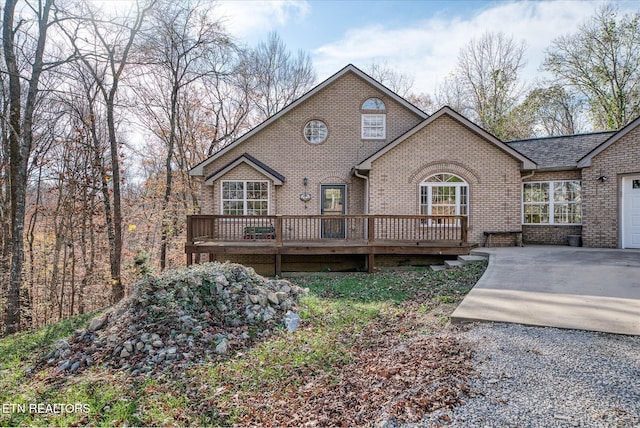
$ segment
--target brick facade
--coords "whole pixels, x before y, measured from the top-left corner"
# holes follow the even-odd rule
[[[631,174],[640,174],[640,127],[636,127],[600,153],[593,157],[590,166],[582,169],[583,211],[583,230],[582,235],[583,245],[591,247],[614,248],[620,247],[620,198],[622,177]],[[602,176],[606,176],[607,180],[603,182],[597,179]]]
[[[270,214],[308,215],[320,213],[320,185],[325,184],[345,184],[347,197],[346,209],[348,214],[361,214],[365,213],[364,180],[353,176],[351,172],[353,166],[420,122],[421,118],[375,87],[354,74],[349,72],[264,129],[258,134],[229,151],[204,168],[205,177],[225,166],[246,152],[286,177],[285,183],[281,186],[271,186]],[[370,97],[380,98],[385,104],[387,139],[383,140],[362,140],[361,135],[361,104]],[[242,171],[233,171],[218,180],[211,186],[203,186],[201,208],[201,214],[220,214],[219,180],[228,179],[252,179],[257,172],[246,165],[240,165]],[[306,123],[314,119],[322,120],[328,126],[328,137],[322,144],[310,144],[303,138],[303,129]],[[306,206],[298,197],[304,192],[303,177],[308,177],[307,191],[313,196]]]
[[[220,170],[246,153],[286,178],[282,185],[277,185],[265,175],[246,163],[241,163],[212,183],[201,185],[201,214],[221,214],[220,185],[221,180],[269,180],[269,214],[312,215],[321,213],[320,198],[322,184],[342,184],[346,186],[346,214],[367,213],[366,200],[371,214],[420,214],[420,185],[426,178],[439,173],[453,173],[467,182],[469,191],[469,243],[484,243],[484,230],[523,230],[523,243],[567,245],[567,235],[582,235],[583,245],[591,247],[620,247],[620,188],[622,176],[640,173],[640,119],[620,133],[615,142],[592,157],[590,165],[583,168],[563,166],[561,171],[530,171],[537,167],[532,162],[521,171],[530,159],[504,149],[499,142],[450,110],[423,122],[425,116],[397,97],[356,72],[348,70],[304,97],[303,101],[266,122],[259,130],[207,161],[195,178],[203,182],[211,174]],[[522,225],[522,182],[554,181],[559,180],[582,180],[582,225]],[[373,96],[385,102],[386,136],[384,140],[361,139],[362,103]],[[328,126],[328,137],[320,144],[308,144],[303,135],[304,126],[311,120],[321,120]],[[353,169],[367,159],[368,180],[355,176]],[[498,244],[513,245],[511,236],[496,237]],[[306,190],[312,197],[306,204],[298,197]],[[610,138],[602,133],[593,133],[598,138]],[[306,189],[302,183],[305,177],[309,180]],[[387,145],[399,137],[397,145]]]
[[[430,176],[439,173],[452,173],[465,180],[469,187],[469,242],[481,244],[484,238],[483,231],[520,229],[520,207],[521,182],[520,165],[518,161],[449,116],[443,115],[373,162],[370,174],[371,214],[419,214],[420,183]]]

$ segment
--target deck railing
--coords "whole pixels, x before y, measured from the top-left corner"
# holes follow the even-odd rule
[[[362,242],[441,242],[467,244],[467,216],[376,215],[298,215],[252,216],[198,215],[190,215],[187,220],[187,244],[203,242],[259,242],[263,244],[282,245],[288,242],[320,242],[333,241]]]

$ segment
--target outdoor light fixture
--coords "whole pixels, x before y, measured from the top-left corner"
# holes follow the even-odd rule
[[[307,206],[307,201],[311,200],[311,196],[307,191],[308,182],[308,178],[304,177],[303,179],[304,193],[300,194],[299,199],[304,202],[305,206],[304,206],[306,210]]]
[[[608,177],[603,175],[602,175],[598,177],[597,176],[597,181],[598,179],[601,183],[605,183],[603,182],[607,181]]]

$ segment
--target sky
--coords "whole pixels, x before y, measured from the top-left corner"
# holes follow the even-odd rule
[[[216,14],[223,19],[227,29],[240,42],[251,47],[265,40],[269,32],[276,31],[289,49],[294,52],[302,50],[310,54],[320,82],[348,64],[364,69],[373,62],[383,63],[415,80],[412,92],[434,95],[439,84],[454,70],[460,49],[487,31],[502,32],[518,41],[524,40],[527,47],[526,56],[527,64],[522,73],[523,80],[532,84],[546,75],[540,70],[545,51],[557,37],[575,32],[604,2],[600,1],[559,0],[555,1],[470,1],[466,0],[434,1],[299,0],[260,1],[256,0],[217,0]],[[622,14],[640,12],[640,2],[621,0],[614,2]]]

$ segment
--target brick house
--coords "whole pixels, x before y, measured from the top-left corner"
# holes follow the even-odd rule
[[[494,245],[512,245],[523,239],[525,243],[566,244],[568,235],[581,235],[585,246],[600,247],[640,248],[640,118],[620,131],[506,142],[501,141],[447,106],[429,116],[354,66],[350,64],[269,119],[190,170],[191,175],[201,179],[201,215],[189,219],[188,255],[250,254],[252,258],[275,256],[277,274],[281,255],[367,254],[371,270],[374,254],[457,254],[484,243],[492,235]],[[325,243],[333,238],[335,245],[315,245],[325,250],[312,250],[310,242]],[[302,236],[300,228],[314,229]],[[285,248],[295,240],[298,248]],[[371,250],[372,241],[380,245]]]

